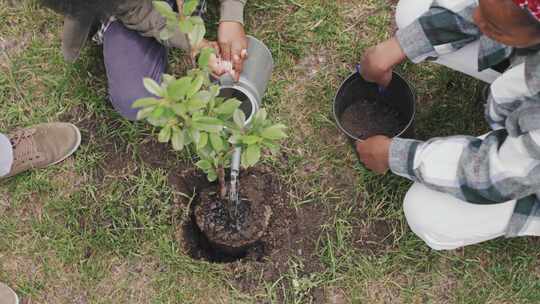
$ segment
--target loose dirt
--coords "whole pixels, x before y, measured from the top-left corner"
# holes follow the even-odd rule
[[[256,244],[246,251],[242,259],[233,259],[216,253],[202,237],[202,233],[193,222],[193,213],[186,215],[177,234],[179,241],[185,252],[193,258],[206,260],[214,262],[231,262],[226,266],[234,278],[235,285],[244,292],[251,292],[260,287],[261,275],[264,281],[275,281],[288,271],[290,258],[295,256],[303,260],[303,271],[307,273],[322,271],[323,267],[316,253],[317,240],[328,215],[324,206],[316,204],[311,205],[307,204],[295,209],[288,200],[287,191],[274,172],[264,166],[246,171],[242,176],[256,176],[258,187],[263,187],[264,199],[264,203],[271,208],[272,212],[268,228],[265,233]],[[196,194],[211,185],[201,173],[195,170],[173,172],[169,177],[169,182],[176,192],[182,194],[178,196],[179,206],[193,210],[193,206],[198,199]]]
[[[347,108],[345,110],[341,116],[341,123],[344,129],[353,135],[361,139],[366,139],[372,136],[379,135],[384,135],[392,137],[400,133],[407,124],[400,117],[399,112],[384,103],[371,101],[363,99],[353,103]]]
[[[241,194],[241,199],[237,207],[227,201],[222,201],[217,193],[217,188],[215,185],[202,191],[200,202],[195,209],[195,215],[197,226],[200,228],[216,250],[221,250],[229,254],[235,255],[240,254],[249,246],[261,238],[265,232],[272,212],[265,199],[273,194],[265,191],[267,189],[260,178],[255,174],[249,174],[240,179],[241,188],[245,189]]]

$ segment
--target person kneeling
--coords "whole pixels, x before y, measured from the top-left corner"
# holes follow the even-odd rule
[[[365,166],[381,174],[389,170],[415,182],[406,195],[404,202],[404,212],[410,228],[433,249],[442,250],[453,249],[503,236],[510,237],[531,235],[540,236],[540,170],[540,65],[540,53],[537,47],[540,42],[540,8],[534,0],[401,0],[395,13],[399,29],[394,37],[366,51],[362,59],[362,77],[386,87],[391,80],[393,67],[408,58],[416,63],[430,59],[454,69],[491,83],[486,109],[486,116],[492,131],[482,137],[458,136],[435,138],[425,141],[375,136],[357,144],[357,150]],[[503,74],[495,73],[492,68],[509,58],[511,65]]]

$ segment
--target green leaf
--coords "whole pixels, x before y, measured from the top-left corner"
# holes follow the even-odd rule
[[[150,97],[148,98],[142,98],[137,100],[132,104],[132,108],[144,108],[158,105],[161,101],[155,98]]]
[[[261,138],[257,136],[252,135],[242,136],[242,142],[247,145],[252,145],[260,142],[261,140]]]
[[[197,25],[199,24],[195,25],[192,31],[188,33],[188,35],[191,45],[195,45],[195,46],[199,45],[202,41],[206,33],[206,30],[204,25]]]
[[[192,128],[189,131],[190,136],[195,144],[198,145],[198,144],[200,140],[200,136],[201,134],[199,130]]]
[[[173,31],[168,27],[165,27],[160,31],[159,36],[160,39],[166,41],[164,40],[169,40],[170,38],[174,36],[175,32]]]
[[[173,11],[171,7],[167,2],[163,1],[153,1],[153,6],[160,14],[161,15],[167,18],[176,18],[177,14]]]
[[[241,140],[241,136],[237,135],[233,135],[229,137],[228,142],[234,145],[239,144]]]
[[[240,100],[234,99],[229,99],[217,107],[214,111],[219,114],[226,115],[228,116],[233,114],[239,107],[241,104]]]
[[[243,154],[244,160],[244,164],[246,167],[250,167],[255,165],[260,159],[261,155],[261,150],[259,146],[257,145],[250,145]]]
[[[161,87],[157,82],[150,78],[144,78],[143,83],[143,84],[147,91],[154,95],[164,97],[165,93],[163,89]]]
[[[265,140],[262,144],[268,148],[273,155],[275,155],[279,152],[280,146],[271,141]]]
[[[243,111],[239,109],[234,110],[233,119],[235,123],[238,127],[243,128],[245,125],[246,119],[245,115]]]
[[[187,103],[187,107],[190,112],[193,112],[201,109],[205,107],[207,103],[199,99],[191,98]]]
[[[211,87],[210,85],[210,90],[209,90],[211,95],[213,96],[211,97],[217,97],[220,93],[220,86],[218,85],[212,85]]]
[[[182,130],[177,127],[173,127],[172,130],[172,135],[171,139],[173,148],[174,150],[179,151],[183,150],[184,146],[184,134],[183,130]]]
[[[215,133],[211,133],[210,135],[209,133],[209,137],[211,145],[214,149],[215,150],[219,152],[223,150],[224,149],[224,145],[223,140],[220,135]]]
[[[213,168],[211,163],[207,160],[199,160],[195,165],[202,170],[206,172],[207,171]]]
[[[193,121],[192,125],[196,128],[200,130],[206,131],[211,133],[215,133],[219,132],[223,130],[224,126],[222,121],[216,118],[208,117],[197,117],[199,118],[194,118]]]
[[[211,170],[207,172],[207,178],[209,182],[213,182],[217,180],[217,175],[216,171],[212,168]]]
[[[188,90],[187,91],[187,98],[190,98],[194,96],[200,90],[202,86],[204,81],[204,77],[202,75],[198,75],[191,83],[191,84]]]
[[[169,74],[164,74],[162,75],[163,83],[161,84],[165,84],[167,85],[171,82],[175,80],[175,77]]]
[[[187,113],[187,109],[186,105],[182,104],[175,104],[171,106],[171,107],[175,114],[177,114],[179,116],[186,115]]]
[[[146,118],[150,116],[154,109],[154,107],[148,107],[143,109],[142,109],[137,112],[137,120],[141,120]]]
[[[207,102],[211,99],[212,96],[211,96],[210,92],[206,91],[198,91],[193,97],[193,98],[202,100],[203,101],[206,103]]]
[[[183,13],[185,16],[189,16],[193,14],[198,5],[199,0],[186,0],[184,3],[183,9]]]
[[[168,122],[168,119],[163,117],[154,117],[150,116],[146,118],[148,122],[152,125],[157,127],[161,127],[165,126]]]
[[[179,79],[174,81],[173,81],[168,85],[167,92],[170,98],[176,101],[178,101],[184,99],[187,93],[190,89],[190,88],[192,81],[190,77],[183,77]]]
[[[257,127],[261,125],[265,122],[267,117],[267,113],[265,109],[263,108],[256,113],[256,114],[253,120],[252,125],[253,128]]]
[[[197,149],[202,149],[207,146],[208,140],[208,133],[204,132],[201,132],[200,135],[199,141],[197,145]]]
[[[199,67],[203,69],[208,68],[210,61],[211,56],[214,52],[214,49],[205,47],[201,51],[198,59],[198,63]]]
[[[152,117],[155,118],[161,118],[163,117],[165,112],[165,108],[161,106],[157,106],[151,114]]]
[[[278,140],[283,139],[287,137],[286,132],[285,134],[284,129],[286,129],[286,126],[282,124],[277,124],[266,128],[261,132],[261,136],[264,138],[272,140]]]
[[[158,137],[158,141],[162,143],[168,143],[171,137],[171,127],[169,126],[165,126],[159,133]]]
[[[179,27],[180,31],[186,34],[192,31],[194,26],[192,22],[189,18],[185,18],[179,22]]]
[[[188,18],[192,20],[190,21],[195,25],[199,25],[203,26],[205,25],[204,21],[201,17],[197,16],[192,16]]]

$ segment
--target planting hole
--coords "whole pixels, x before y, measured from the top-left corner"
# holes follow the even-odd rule
[[[199,260],[206,260],[215,263],[230,263],[245,258],[249,252],[246,250],[235,255],[231,255],[216,248],[212,247],[209,241],[196,224],[194,213],[192,212],[190,219],[184,224],[183,231],[183,236],[186,241],[188,254],[193,258]]]
[[[253,107],[249,98],[246,94],[239,90],[235,88],[221,88],[220,91],[220,97],[229,98],[235,98],[241,102],[240,108],[244,113],[245,114],[247,119],[249,119],[252,114],[253,110]]]

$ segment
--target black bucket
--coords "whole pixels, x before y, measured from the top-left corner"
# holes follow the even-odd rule
[[[355,102],[362,99],[373,100],[380,102],[384,102],[389,106],[398,112],[398,118],[404,122],[405,126],[401,131],[394,135],[394,137],[414,138],[415,104],[416,99],[412,87],[400,75],[394,72],[392,80],[388,87],[381,93],[377,84],[365,81],[358,72],[349,76],[342,84],[335,97],[333,106],[334,118],[339,129],[350,138],[353,145],[356,141],[366,139],[364,138],[359,138],[352,134],[344,128],[341,122],[341,117],[344,111]],[[385,94],[382,98],[378,97],[380,94]]]

